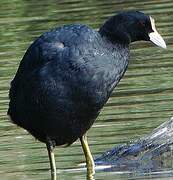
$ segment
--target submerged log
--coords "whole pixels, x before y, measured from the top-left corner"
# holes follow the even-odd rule
[[[102,155],[95,159],[95,162],[96,166],[103,165],[108,165],[107,171],[117,171],[121,170],[146,172],[150,171],[154,171],[158,170],[162,168],[171,168],[173,163],[171,159],[172,155],[173,141],[173,116],[171,119],[167,121],[162,124],[157,128],[153,130],[150,134],[135,141],[131,142],[127,144],[120,145],[111,149],[104,153]]]

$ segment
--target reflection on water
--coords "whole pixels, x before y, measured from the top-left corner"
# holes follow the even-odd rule
[[[172,59],[173,53],[172,48],[173,32],[172,34],[173,4],[172,0],[165,0],[161,1],[153,0],[136,1],[132,0],[126,1],[106,0],[108,1],[98,0],[87,1],[77,0],[52,0],[48,1],[42,0],[41,1],[1,0],[0,13],[0,110],[0,174],[5,180],[12,179],[49,179],[49,164],[45,145],[36,141],[25,131],[10,123],[6,115],[8,104],[8,95],[9,83],[15,73],[20,60],[29,44],[37,37],[45,31],[53,27],[71,23],[84,23],[97,29],[102,22],[109,16],[118,11],[124,9],[136,9],[152,15],[156,19],[156,23],[159,31],[167,42],[168,50],[164,51],[146,43],[140,43],[132,45],[131,62],[128,71],[109,101],[101,113],[93,127],[89,133],[89,143],[91,147],[92,153],[96,156],[118,144],[140,137],[152,130],[152,129],[168,119],[172,116],[173,102],[172,89],[173,91],[173,63]],[[77,165],[85,160],[81,147],[79,142],[75,142],[71,147],[64,149],[57,148],[55,153],[59,179],[86,179],[86,170],[78,167]],[[102,171],[98,171],[95,175],[95,179],[118,179],[136,176],[124,171],[111,172],[107,173]],[[165,177],[171,176],[172,166],[153,173],[146,174],[148,178],[164,176]]]

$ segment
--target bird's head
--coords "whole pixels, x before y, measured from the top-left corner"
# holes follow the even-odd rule
[[[125,11],[127,12],[122,12],[114,16],[113,16],[109,19],[105,23],[100,29],[99,31],[102,36],[106,36],[108,39],[114,43],[116,42],[123,43],[130,43],[136,41],[144,40],[145,41],[150,41],[159,46],[163,48],[166,48],[166,43],[156,29],[154,19],[150,16],[144,14],[144,13],[137,11]]]

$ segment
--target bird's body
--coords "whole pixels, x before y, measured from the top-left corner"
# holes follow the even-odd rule
[[[22,60],[18,71],[11,85],[10,99],[11,98],[9,113],[13,121],[13,122],[26,129],[33,135],[42,142],[46,142],[46,137],[48,137],[56,142],[56,145],[71,144],[85,133],[92,125],[99,113],[101,109],[108,99],[113,89],[120,80],[126,69],[128,62],[129,51],[127,46],[123,44],[113,44],[104,38],[97,32],[86,26],[82,25],[67,25],[45,33],[34,42],[30,47]]]
[[[70,145],[79,138],[85,155],[88,169],[94,172],[94,162],[85,135],[87,131],[93,124],[101,109],[107,101],[111,93],[120,80],[127,69],[129,58],[129,43],[140,40],[151,41],[157,45],[166,48],[166,44],[155,28],[154,20],[150,17],[140,12],[134,11],[120,13],[112,17],[105,22],[98,32],[92,29],[87,26],[78,24],[74,25],[67,25],[57,28],[45,33],[37,39],[34,42],[28,49],[21,62],[18,70],[12,82],[9,95],[10,99],[8,114],[13,122],[27,130],[35,137],[39,140],[46,143],[52,172],[56,172],[55,159],[54,160],[53,148],[57,145]]]

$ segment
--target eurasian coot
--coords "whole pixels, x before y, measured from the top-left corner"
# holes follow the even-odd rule
[[[10,99],[8,114],[11,118],[12,122],[25,129],[40,141],[46,143],[52,172],[56,172],[53,150],[55,146],[69,146],[79,138],[83,148],[86,159],[88,169],[94,169],[94,162],[87,143],[86,134],[87,130],[91,127],[107,100],[127,69],[129,58],[129,43],[140,40],[151,41],[162,48],[166,48],[166,44],[155,28],[154,20],[149,16],[137,11],[122,12],[112,17],[105,22],[98,32],[85,25],[78,24],[66,25],[52,29],[51,31],[45,33],[33,42],[26,52],[19,66],[17,73],[12,81],[9,95]]]

